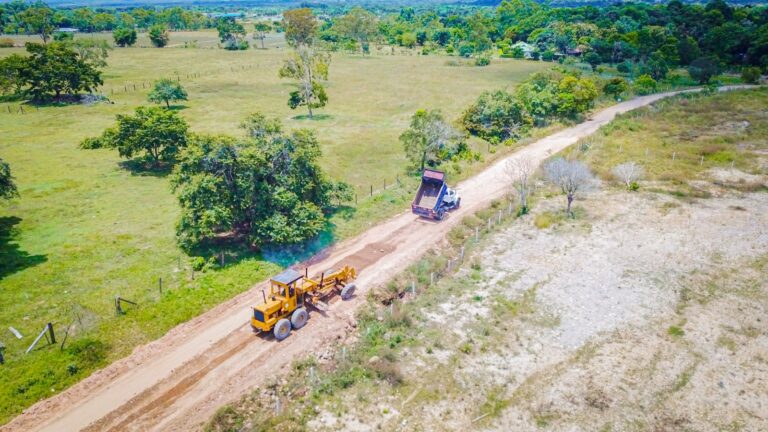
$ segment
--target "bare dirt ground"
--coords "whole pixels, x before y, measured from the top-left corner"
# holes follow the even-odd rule
[[[416,315],[427,317],[417,333],[425,335],[403,355],[400,366],[407,388],[385,386],[352,390],[326,407],[310,424],[311,430],[452,430],[671,431],[768,430],[768,215],[768,193],[738,194],[721,190],[723,197],[686,203],[672,197],[648,193],[598,192],[583,200],[580,219],[561,222],[547,229],[537,229],[529,216],[494,237],[479,253],[474,276],[466,272],[441,291],[455,293]],[[537,204],[535,212],[562,211],[562,196]],[[513,313],[504,306],[517,301]]]
[[[163,338],[138,348],[128,357],[116,362],[55,397],[39,402],[2,428],[6,431],[143,430],[186,430],[198,428],[219,406],[234,400],[275,372],[285,369],[295,357],[323,346],[347,333],[357,307],[362,304],[366,289],[385,282],[390,276],[403,269],[439,240],[465,215],[470,214],[507,192],[504,179],[505,159],[459,185],[463,207],[440,224],[420,223],[412,214],[404,213],[315,257],[310,264],[310,273],[319,273],[340,263],[355,265],[359,271],[358,286],[362,288],[357,298],[347,302],[336,302],[326,314],[314,313],[309,325],[279,343],[254,335],[249,328],[250,305],[259,303],[264,283],[258,284],[248,291],[200,316],[169,331]],[[639,98],[613,106],[597,113],[588,121],[531,144],[510,157],[526,157],[537,163],[594,132],[617,114],[651,103],[671,94],[658,94]]]

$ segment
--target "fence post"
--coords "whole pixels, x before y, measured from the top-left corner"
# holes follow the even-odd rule
[[[460,252],[460,257],[462,263],[464,260],[464,256],[465,248],[466,247],[462,246]]]
[[[479,227],[475,227],[475,243],[479,242]]]
[[[373,192],[373,185],[370,185],[370,196],[372,196]]]
[[[676,152],[673,152],[672,158],[673,162],[676,158]]]
[[[222,250],[220,253],[220,263],[221,267],[224,267],[225,263],[225,258],[224,253]]]
[[[159,291],[161,295],[163,291],[162,286],[162,277],[160,277],[158,282],[159,286]]]
[[[487,228],[490,232],[491,228],[491,219],[490,216],[487,222]]]
[[[434,283],[434,272],[431,272],[430,275],[430,285],[433,285]]]
[[[3,353],[5,349],[5,345],[0,342],[0,365],[3,365],[4,363],[4,358]]]
[[[415,282],[413,281],[411,281],[411,287],[412,295],[416,296],[415,295]]]

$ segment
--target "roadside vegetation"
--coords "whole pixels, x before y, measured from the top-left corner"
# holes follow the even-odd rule
[[[707,187],[698,182],[708,181],[746,192],[764,190],[765,186],[756,176],[766,173],[765,142],[768,131],[764,109],[768,100],[768,90],[755,90],[727,92],[720,94],[694,94],[677,96],[622,115],[590,137],[582,141],[565,152],[568,157],[580,159],[587,163],[602,180],[619,183],[631,190],[644,189],[661,191],[682,197],[706,197],[710,195]]]

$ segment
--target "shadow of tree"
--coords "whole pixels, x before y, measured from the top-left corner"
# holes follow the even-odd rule
[[[131,172],[132,175],[139,176],[164,177],[168,176],[173,171],[173,165],[169,163],[166,163],[158,165],[154,165],[142,158],[137,158],[124,161],[118,163],[120,167]]]
[[[329,114],[315,114],[310,118],[308,114],[300,114],[302,115],[297,115],[291,118],[295,120],[320,121],[329,120],[334,118],[334,116]]]
[[[31,255],[28,253],[20,250],[18,244],[12,241],[18,234],[18,229],[14,227],[22,221],[17,217],[0,217],[0,280],[7,276],[30,267],[32,267],[47,261],[46,255]]]

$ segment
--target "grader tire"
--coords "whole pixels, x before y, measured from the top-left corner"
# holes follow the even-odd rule
[[[291,322],[287,319],[282,319],[277,322],[274,328],[273,332],[276,340],[281,341],[288,337],[291,331]]]
[[[343,288],[341,292],[341,296],[342,300],[348,300],[352,297],[354,293],[356,288],[356,284],[348,284]]]
[[[307,322],[308,318],[308,314],[307,310],[303,308],[299,308],[292,313],[291,320],[291,324],[294,329],[299,329],[303,327]]]

